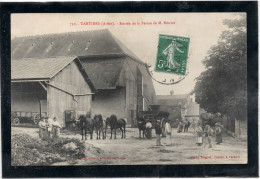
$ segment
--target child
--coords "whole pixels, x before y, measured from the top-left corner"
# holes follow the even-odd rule
[[[209,125],[206,125],[204,129],[204,149],[206,146],[206,140],[208,142],[209,148],[213,148],[212,147],[211,139],[212,133],[211,129]]]

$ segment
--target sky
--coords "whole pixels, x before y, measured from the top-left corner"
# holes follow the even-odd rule
[[[190,42],[188,64],[187,66],[189,73],[184,80],[177,84],[173,85],[163,85],[154,81],[155,90],[157,95],[168,95],[172,89],[175,94],[185,94],[191,92],[195,85],[195,78],[199,76],[201,72],[205,70],[202,62],[211,46],[216,45],[219,37],[223,31],[228,29],[223,24],[223,19],[232,19],[237,18],[236,13],[109,13],[111,14],[103,13],[69,13],[71,14],[58,13],[54,14],[50,13],[40,13],[34,14],[30,13],[24,14],[11,14],[11,38],[47,34],[67,32],[84,31],[103,29],[107,29],[112,33],[127,47],[143,61],[146,63],[155,64],[159,34],[166,34],[179,36],[190,37]],[[140,25],[132,25],[133,21],[134,23],[140,22]],[[163,23],[158,24],[159,20]],[[125,25],[129,22],[131,25]],[[157,21],[156,25],[152,24]]]

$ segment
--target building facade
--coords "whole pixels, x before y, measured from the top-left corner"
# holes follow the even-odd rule
[[[71,110],[80,111],[85,114],[91,110],[92,95],[95,90],[93,85],[84,70],[80,70],[83,68],[80,61],[75,57],[59,57],[55,58],[36,58],[12,60],[12,69],[11,103],[11,111],[21,117],[33,115],[41,114],[43,116],[56,117],[59,122],[64,126],[65,126],[64,114],[66,110]]]
[[[96,90],[92,100],[91,115],[100,114],[108,118],[111,114],[115,114],[120,118],[126,118],[128,125],[134,126],[136,122],[136,116],[138,115],[138,111],[148,110],[148,106],[152,104],[157,104],[157,99],[152,80],[149,75],[143,62],[117,39],[114,35],[107,30],[98,30],[94,31],[76,32],[69,33],[53,34],[25,37],[19,37],[12,40],[12,59],[31,58],[40,58],[65,57],[76,56],[80,61],[83,67],[82,69],[88,74],[89,78]],[[70,84],[77,85],[73,82]],[[63,101],[60,99],[56,101]]]

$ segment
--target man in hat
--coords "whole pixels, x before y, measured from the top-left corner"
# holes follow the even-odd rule
[[[161,143],[161,138],[162,130],[160,124],[160,120],[157,120],[156,124],[155,125],[155,130],[157,139],[156,140],[156,146],[162,146]]]
[[[53,135],[52,138],[54,139],[58,138],[60,133],[60,128],[63,126],[58,122],[56,117],[53,118],[52,127],[52,131]]]

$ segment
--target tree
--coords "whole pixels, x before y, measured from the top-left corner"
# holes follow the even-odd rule
[[[238,19],[230,20],[224,20],[223,23],[227,25],[228,29],[222,33],[217,44],[210,49],[206,57],[203,61],[203,63],[206,68],[206,70],[200,74],[199,78],[196,78],[196,82],[194,90],[196,101],[200,104],[202,108],[209,112],[215,113],[218,112],[240,119],[245,118],[247,110],[247,94],[246,90],[247,86],[247,60],[246,23],[246,19],[245,15],[241,15]]]

